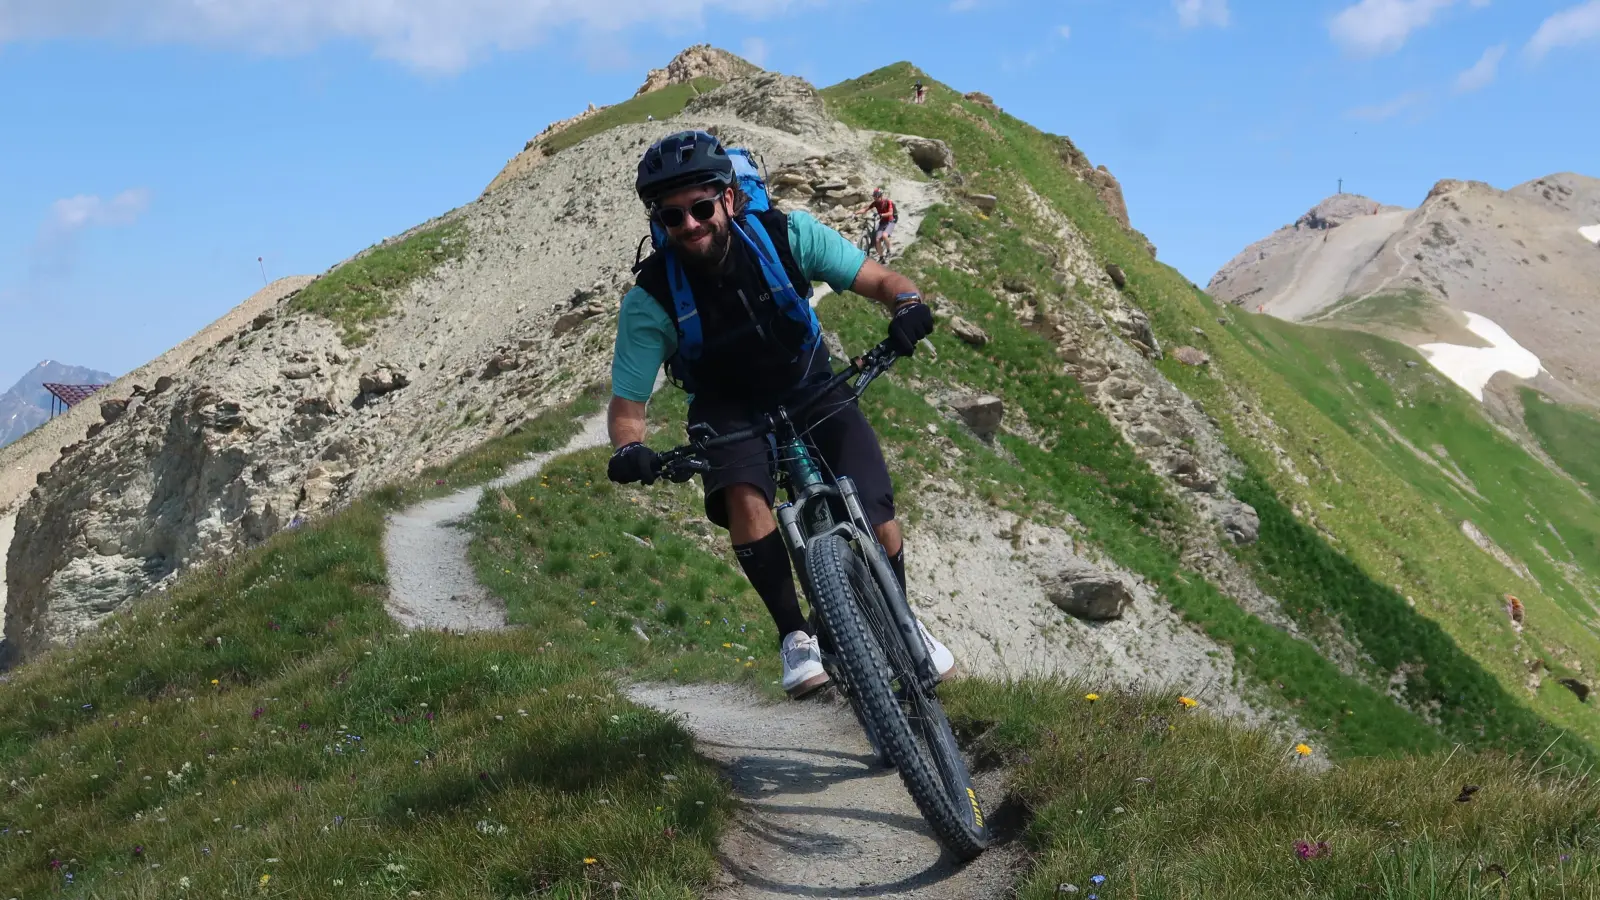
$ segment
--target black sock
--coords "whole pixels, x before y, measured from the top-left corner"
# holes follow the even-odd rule
[[[808,631],[807,623],[800,609],[787,550],[780,533],[776,530],[762,539],[733,547],[742,568],[753,587],[764,602],[778,629],[780,646],[783,638],[794,631]]]
[[[904,565],[904,548],[902,544],[902,548],[893,555],[889,557],[889,562],[892,568],[901,588],[903,597],[906,595],[906,579]]]

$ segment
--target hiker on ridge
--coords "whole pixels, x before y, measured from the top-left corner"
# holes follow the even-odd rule
[[[914,86],[914,103],[921,104],[925,102],[925,87],[919,79]]]
[[[878,223],[874,241],[880,263],[886,264],[892,251],[891,237],[898,219],[898,213],[894,202],[888,199],[881,188],[875,188],[872,195],[872,203],[855,214],[861,215],[874,210],[878,213]]]
[[[648,210],[658,249],[635,267],[638,279],[622,300],[617,326],[607,427],[614,450],[607,475],[615,483],[653,483],[662,470],[659,454],[645,445],[646,405],[661,366],[690,393],[688,425],[706,423],[723,435],[749,426],[762,414],[805,395],[805,387],[827,380],[833,372],[810,299],[814,279],[877,301],[890,310],[889,336],[907,357],[933,329],[933,316],[910,280],[870,260],[840,234],[804,212],[785,213],[771,208],[753,167],[736,177],[734,160],[716,137],[697,130],[670,134],[647,149],[637,168],[636,191]],[[702,474],[706,516],[728,532],[739,563],[774,620],[779,634],[785,692],[798,699],[828,683],[818,645],[801,611],[788,552],[771,513],[776,492],[767,441],[758,439],[708,453],[711,471]],[[902,534],[895,518],[894,491],[876,434],[843,388],[838,403],[818,402],[801,423],[824,465],[855,480],[867,514],[903,589],[905,581]],[[917,623],[941,677],[954,667],[953,655]]]

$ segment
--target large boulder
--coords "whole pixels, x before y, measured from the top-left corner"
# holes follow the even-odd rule
[[[1258,539],[1260,523],[1258,514],[1251,506],[1241,501],[1234,501],[1221,511],[1219,521],[1229,538],[1237,545],[1250,545]]]
[[[949,330],[963,341],[973,346],[983,346],[989,342],[990,337],[982,328],[959,316],[951,316],[948,322]]]
[[[924,172],[930,174],[937,170],[954,168],[955,163],[954,155],[948,145],[940,140],[914,136],[900,136],[898,141],[916,165]]]
[[[990,441],[1000,428],[1004,415],[1003,400],[990,394],[960,398],[952,402],[952,408],[981,440]]]
[[[1087,563],[1075,563],[1044,579],[1044,587],[1049,600],[1064,611],[1077,618],[1095,621],[1119,619],[1133,599],[1132,591],[1121,580]]]
[[[385,363],[360,376],[358,384],[361,394],[370,397],[382,396],[405,387],[411,382],[405,374],[389,364]]]

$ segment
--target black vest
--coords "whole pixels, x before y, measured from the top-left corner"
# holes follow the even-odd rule
[[[745,402],[776,400],[827,368],[827,354],[820,340],[810,352],[801,353],[808,329],[780,309],[751,251],[737,235],[730,235],[729,255],[720,270],[710,273],[691,265],[684,266],[701,324],[702,344],[698,358],[689,361],[677,353],[668,363],[669,375],[698,396]],[[764,227],[792,284],[808,299],[813,291],[793,256],[786,214],[773,209],[739,217],[744,227]],[[659,303],[676,326],[677,319],[663,255],[656,251],[637,266],[636,284]]]

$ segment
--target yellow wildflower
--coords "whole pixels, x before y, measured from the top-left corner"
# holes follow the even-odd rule
[[[592,865],[596,863],[598,859],[591,857],[586,857],[583,861],[585,865]]]
[[[267,886],[271,878],[270,874],[264,874],[260,877],[259,884],[263,888]]]
[[[1311,747],[1304,743],[1299,743],[1294,747],[1294,751],[1298,754],[1303,757],[1311,755],[1313,751]]]
[[[1198,705],[1198,701],[1186,696],[1180,696],[1179,701],[1181,704],[1187,708],[1193,708]]]
[[[1085,700],[1091,703],[1098,701],[1101,697],[1096,693],[1089,693],[1085,695]]]

